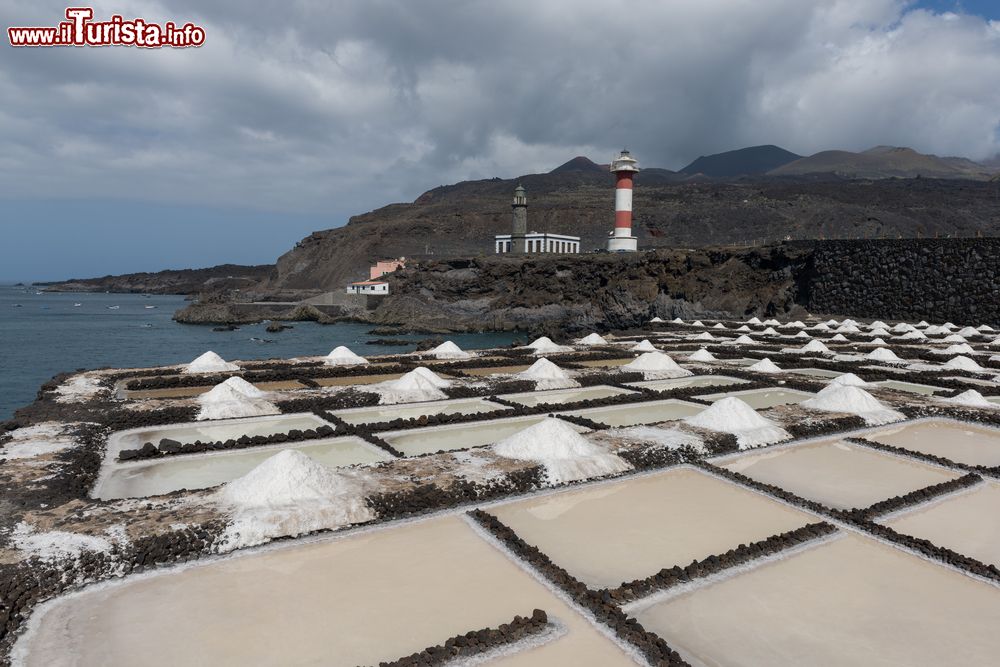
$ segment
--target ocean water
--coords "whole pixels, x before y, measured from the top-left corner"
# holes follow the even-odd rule
[[[0,285],[0,420],[9,419],[16,408],[32,403],[40,385],[57,373],[104,367],[137,367],[184,363],[211,349],[227,359],[263,359],[325,354],[338,345],[346,345],[359,354],[388,354],[415,350],[414,341],[429,337],[425,335],[398,336],[399,341],[411,341],[403,346],[367,345],[366,340],[389,337],[367,334],[373,325],[345,323],[327,326],[305,321],[293,323],[294,328],[278,333],[266,333],[264,324],[245,325],[235,332],[212,332],[212,326],[179,324],[171,320],[172,313],[185,305],[184,297],[111,294],[36,293],[36,289]],[[488,333],[480,334],[450,334],[446,336],[462,348],[475,349],[507,345],[518,336],[511,333]]]

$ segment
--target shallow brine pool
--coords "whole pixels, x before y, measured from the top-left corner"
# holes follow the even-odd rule
[[[85,590],[57,601],[32,623],[34,630],[20,640],[14,652],[27,666],[66,667],[73,665],[130,666],[223,665],[372,665],[406,656],[470,630],[496,626],[540,607],[568,628],[568,634],[517,656],[516,665],[593,664],[618,666],[634,664],[624,652],[476,533],[460,518],[452,516],[319,542],[260,551],[179,570],[173,569]]]
[[[969,465],[981,465],[989,467],[1000,465],[1000,430],[981,427],[974,425],[942,420],[918,423],[879,431],[865,437],[870,440],[914,451],[946,458],[953,461]]]
[[[702,375],[679,378],[644,381],[626,384],[629,386],[640,387],[659,391],[664,391],[692,387],[726,386],[750,383],[746,380],[720,375]]]
[[[911,510],[905,513],[880,522],[901,533],[929,540],[936,545],[942,546],[985,563],[1000,566],[1000,523],[995,519],[1000,513],[1000,485],[988,481],[973,488]]]
[[[652,575],[664,568],[680,565],[734,548],[741,543],[748,543],[816,521],[808,515],[728,482],[689,468],[679,468],[662,473],[562,492],[494,507],[488,510],[513,529],[527,542],[538,547],[557,563],[592,588],[615,587],[625,582]]]
[[[878,452],[865,447],[835,440],[780,447],[724,459],[721,466],[765,483],[772,484],[805,498],[839,509],[863,508],[883,500],[957,477],[957,473],[926,464]]]
[[[112,464],[104,470],[91,493],[92,497],[104,500],[153,496],[184,489],[202,489],[225,483],[244,475],[279,451],[286,449],[297,450],[326,465],[336,467],[370,463],[393,459],[387,452],[357,437],[350,436],[293,444],[288,444],[197,454],[176,455],[144,461]]]
[[[923,384],[900,381],[892,380],[883,381],[872,383],[873,385],[885,388],[911,393],[923,395],[931,395],[941,391],[947,391],[942,388]]]
[[[474,414],[506,409],[505,406],[482,399],[459,399],[453,400],[380,406],[333,411],[332,414],[350,424],[363,424],[387,422],[398,418],[403,419],[417,418],[424,416],[447,414]]]
[[[620,388],[601,385],[577,389],[571,389],[544,391],[528,392],[501,396],[503,399],[526,406],[532,406],[544,404],[572,403],[585,400],[591,400],[627,394],[636,394]]]
[[[730,397],[737,397],[755,409],[764,409],[781,405],[797,404],[813,396],[810,393],[792,389],[765,388],[742,391],[736,391],[717,393],[697,396],[697,398],[713,402]]]
[[[674,399],[659,401],[652,401],[637,404],[584,409],[569,411],[560,414],[583,417],[613,427],[618,427],[657,423],[672,420],[680,419],[694,415],[704,410],[706,406]]]
[[[331,424],[310,413],[293,414],[198,422],[156,427],[149,429],[134,429],[113,434],[109,439],[107,457],[109,461],[115,459],[121,450],[141,447],[145,442],[152,442],[155,446],[163,438],[175,440],[183,444],[193,443],[197,441],[206,442],[225,441],[231,439],[237,439],[245,435],[251,437],[261,435],[265,436],[288,432],[292,430],[308,430]]]
[[[696,665],[766,665],[776,667],[880,665],[885,666],[938,665],[995,666],[1000,643],[996,626],[1000,616],[1000,591],[994,586],[852,533],[646,607],[632,606],[633,613],[643,626],[656,633]]]
[[[838,377],[844,373],[841,372],[818,368],[798,368],[796,369],[788,369],[789,374],[790,373],[807,376],[832,379]]]

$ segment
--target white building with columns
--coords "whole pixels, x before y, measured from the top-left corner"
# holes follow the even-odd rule
[[[580,252],[580,237],[542,232],[530,232],[525,234],[526,254],[551,253],[570,253],[575,254]],[[495,235],[495,253],[500,254],[512,252],[512,234]]]

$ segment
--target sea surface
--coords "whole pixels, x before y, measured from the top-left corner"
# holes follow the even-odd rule
[[[391,337],[367,334],[373,325],[346,323],[325,326],[310,322],[292,322],[294,328],[277,333],[266,333],[264,324],[244,325],[234,332],[215,332],[210,325],[179,324],[171,320],[172,313],[187,304],[182,296],[148,296],[129,294],[36,293],[37,289],[0,285],[0,420],[9,419],[16,408],[32,403],[40,385],[60,372],[107,367],[138,367],[185,363],[211,349],[228,360],[282,358],[328,354],[337,345],[345,345],[361,355],[398,353],[415,350],[415,342],[429,335],[398,336],[401,346],[368,345],[365,341]],[[446,336],[464,349],[477,349],[510,344],[518,335],[511,333],[487,333],[479,334],[450,334]]]

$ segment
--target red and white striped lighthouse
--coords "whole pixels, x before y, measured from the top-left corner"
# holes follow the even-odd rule
[[[637,238],[632,235],[632,208],[633,178],[634,174],[639,172],[636,161],[627,150],[622,150],[621,154],[611,162],[610,171],[616,175],[615,208],[615,220],[614,231],[609,237],[607,248],[609,252],[635,252],[637,248]]]

